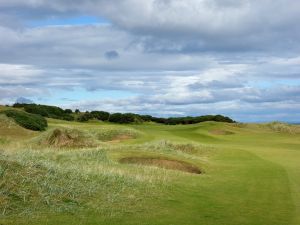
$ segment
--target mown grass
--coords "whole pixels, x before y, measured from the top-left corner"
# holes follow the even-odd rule
[[[158,225],[162,224],[251,225],[298,225],[300,221],[300,197],[299,193],[300,183],[300,139],[295,126],[275,124],[232,124],[209,122],[191,125],[168,126],[155,124],[131,125],[114,125],[107,123],[92,121],[88,123],[69,122],[50,119],[48,131],[41,133],[22,131],[16,136],[1,136],[0,147],[1,151],[0,158],[0,224],[124,224],[149,224]],[[95,146],[77,148],[45,145],[40,142],[52,129],[75,129],[87,135],[99,144]],[[119,160],[127,157],[151,157],[164,158],[188,162],[200,168],[203,174],[193,174],[151,166],[120,164]],[[5,140],[18,140],[18,144],[11,144]],[[19,130],[18,126],[11,124],[13,130]],[[130,139],[122,139],[120,135],[130,136]],[[110,141],[120,138],[116,143]]]

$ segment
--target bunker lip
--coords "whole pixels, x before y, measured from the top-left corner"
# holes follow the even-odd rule
[[[201,174],[202,172],[198,167],[189,163],[173,159],[154,157],[127,157],[119,159],[121,160],[118,161],[123,164],[133,164],[149,166],[153,166],[166,169],[175,170],[191,173],[196,174]]]

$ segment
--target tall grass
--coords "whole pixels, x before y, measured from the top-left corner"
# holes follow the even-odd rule
[[[300,127],[298,126],[291,125],[286,123],[278,122],[273,122],[265,124],[265,126],[272,130],[276,132],[282,133],[295,134],[299,134],[300,132]]]
[[[105,149],[81,149],[53,151],[53,148],[38,149],[40,150],[33,149],[6,151],[0,155],[0,174],[1,178],[0,205],[0,212],[3,216],[16,215],[31,215],[45,211],[50,212],[74,212],[88,207],[102,213],[109,211],[111,215],[122,212],[124,208],[128,208],[128,202],[136,204],[142,200],[131,196],[144,196],[146,199],[153,194],[157,195],[162,185],[160,177],[165,176],[165,171],[146,170],[142,171],[136,168],[127,168],[127,166],[121,165],[109,158]],[[98,199],[96,203],[94,199]]]

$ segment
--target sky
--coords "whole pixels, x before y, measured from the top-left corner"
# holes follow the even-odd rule
[[[35,103],[56,105],[66,108],[85,110],[103,110],[111,112],[130,112],[164,117],[175,116],[214,114],[222,114],[243,122],[283,121],[290,122],[300,122],[300,1],[288,0],[108,0],[0,0],[0,104],[12,104],[20,97],[31,99]]]

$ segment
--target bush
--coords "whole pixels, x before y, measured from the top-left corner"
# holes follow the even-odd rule
[[[110,113],[103,111],[92,111],[91,114],[94,118],[102,121],[108,121],[110,114]]]
[[[64,110],[58,107],[54,106],[43,105],[29,104],[21,104],[17,103],[13,105],[13,106],[17,108],[23,107],[26,112],[43,116],[43,117],[47,117],[56,119],[60,119],[64,120],[73,121],[74,119],[75,118],[71,115],[72,111],[73,110],[68,109]]]
[[[61,119],[63,120],[70,121],[74,121],[75,119],[73,115],[69,114],[66,114],[62,116]]]
[[[88,112],[85,113],[80,115],[77,119],[79,122],[86,122],[90,120],[90,119],[94,119],[93,118],[92,114],[91,114]]]
[[[20,111],[14,110],[8,110],[3,112],[7,115],[5,116],[7,116],[14,119],[16,123],[25,128],[28,129],[36,131],[41,131],[45,130],[48,125],[46,119],[39,115],[32,114]]]
[[[40,105],[32,104],[28,104],[24,106],[24,110],[29,113],[37,114],[48,117],[52,118],[59,119],[65,114],[64,110],[58,107],[54,106]]]
[[[184,117],[177,117],[163,118],[155,117],[148,115],[141,115],[130,113],[118,113],[110,114],[109,112],[101,111],[94,111],[90,112],[80,113],[79,109],[75,109],[75,114],[72,114],[72,110],[68,109],[64,110],[58,107],[54,106],[41,105],[31,104],[23,104],[17,103],[12,106],[20,108],[23,107],[26,112],[40,115],[46,117],[71,121],[75,121],[74,115],[76,116],[78,121],[83,122],[89,121],[91,119],[95,119],[104,121],[108,121],[116,123],[126,124],[131,123],[152,122],[160,123],[169,125],[186,124],[193,124],[208,121],[224,122],[231,123],[235,123],[235,121],[228,117],[221,115],[209,115],[190,117],[192,116]]]
[[[206,116],[187,117],[172,117],[165,119],[167,118],[159,118],[153,117],[152,116],[151,121],[155,122],[160,123],[171,125],[184,124],[193,124],[207,121],[226,122],[231,123],[235,123],[235,121],[228,117],[227,117],[220,115],[204,115]]]
[[[109,120],[111,122],[124,124],[129,123],[137,123],[142,122],[142,120],[139,115],[134,114],[130,113],[124,113],[126,114],[119,113],[115,113],[110,115]]]
[[[72,110],[70,109],[66,109],[63,111],[67,114],[71,114],[72,112]]]

